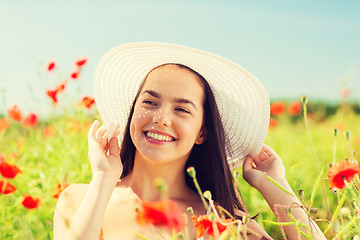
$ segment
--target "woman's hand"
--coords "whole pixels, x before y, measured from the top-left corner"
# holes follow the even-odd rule
[[[117,137],[112,137],[108,143],[107,133],[103,125],[98,130],[99,123],[96,119],[89,129],[88,138],[88,146],[89,144],[88,154],[93,175],[93,178],[98,176],[105,177],[111,180],[116,182],[120,177],[122,173],[123,169],[122,163],[120,157],[119,150],[118,141]]]
[[[252,186],[259,190],[263,184],[267,179],[265,173],[280,183],[285,180],[286,182],[285,173],[285,169],[283,165],[282,161],[278,155],[268,146],[264,144],[258,156],[253,159],[250,155],[247,156],[243,164],[243,176],[246,181]]]

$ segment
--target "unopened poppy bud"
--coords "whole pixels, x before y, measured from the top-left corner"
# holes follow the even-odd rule
[[[301,99],[302,104],[305,105],[308,103],[308,99],[307,96],[302,96]]]
[[[311,207],[310,212],[314,214],[318,213],[318,209],[316,208],[312,208]]]
[[[340,214],[345,217],[347,217],[351,215],[351,213],[350,209],[346,207],[342,207],[340,210]]]
[[[250,220],[248,216],[246,215],[242,217],[242,220],[243,224],[248,224]]]
[[[193,209],[192,207],[188,207],[187,210],[189,213],[194,214]]]
[[[184,235],[182,233],[178,233],[177,236],[179,239],[185,239]]]
[[[205,191],[203,195],[205,198],[209,200],[212,199],[212,196],[210,191]]]
[[[156,186],[160,193],[166,193],[167,189],[167,186],[164,180],[165,179],[160,178],[156,178],[154,181],[155,186]]]
[[[239,178],[240,174],[240,172],[238,171],[234,171],[233,176],[234,174],[234,178],[235,180]]]
[[[345,134],[346,140],[349,141],[350,141],[351,135],[351,131],[346,131]]]
[[[334,129],[334,136],[337,136],[339,131],[338,129]]]
[[[304,196],[304,192],[301,188],[298,193],[300,199],[303,199]]]
[[[187,173],[188,173],[190,177],[195,178],[196,176],[196,172],[194,168],[195,167],[188,167],[187,169]]]

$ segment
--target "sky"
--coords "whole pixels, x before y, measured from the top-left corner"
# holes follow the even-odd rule
[[[330,101],[340,101],[340,89],[345,86],[350,88],[350,99],[356,100],[360,98],[360,1],[354,0],[335,1],[331,0],[304,1],[280,0],[269,1],[215,0],[150,1],[140,0],[124,1],[120,0],[34,1],[17,0],[11,1],[0,0],[0,113],[16,103],[23,111],[43,113],[51,110],[51,103],[45,94],[46,90],[54,87],[61,81],[67,79],[73,70],[75,60],[86,56],[89,60],[77,81],[70,80],[67,91],[62,102],[76,101],[83,96],[92,96],[92,78],[95,66],[103,54],[113,47],[127,42],[144,41],[169,42],[193,47],[219,55],[237,63],[251,72],[263,83],[269,94],[270,99],[288,98],[297,99],[306,94],[310,99],[320,99]],[[57,71],[50,73],[46,72],[46,65],[51,59],[57,62]]]

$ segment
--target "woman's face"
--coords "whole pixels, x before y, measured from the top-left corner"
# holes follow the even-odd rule
[[[130,128],[130,134],[133,142],[136,148],[136,156],[148,161],[155,163],[164,163],[174,161],[185,163],[189,155],[194,144],[201,144],[205,139],[202,128],[203,118],[203,112],[204,90],[201,82],[195,74],[188,70],[174,65],[166,65],[153,69],[148,75],[143,87],[135,104],[134,111],[131,121]]]

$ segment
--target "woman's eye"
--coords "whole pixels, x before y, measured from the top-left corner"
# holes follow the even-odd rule
[[[157,104],[152,101],[148,100],[144,100],[143,103],[150,105],[152,105],[157,106],[155,105]]]
[[[184,108],[176,108],[175,110],[180,112],[189,113],[191,112]]]

